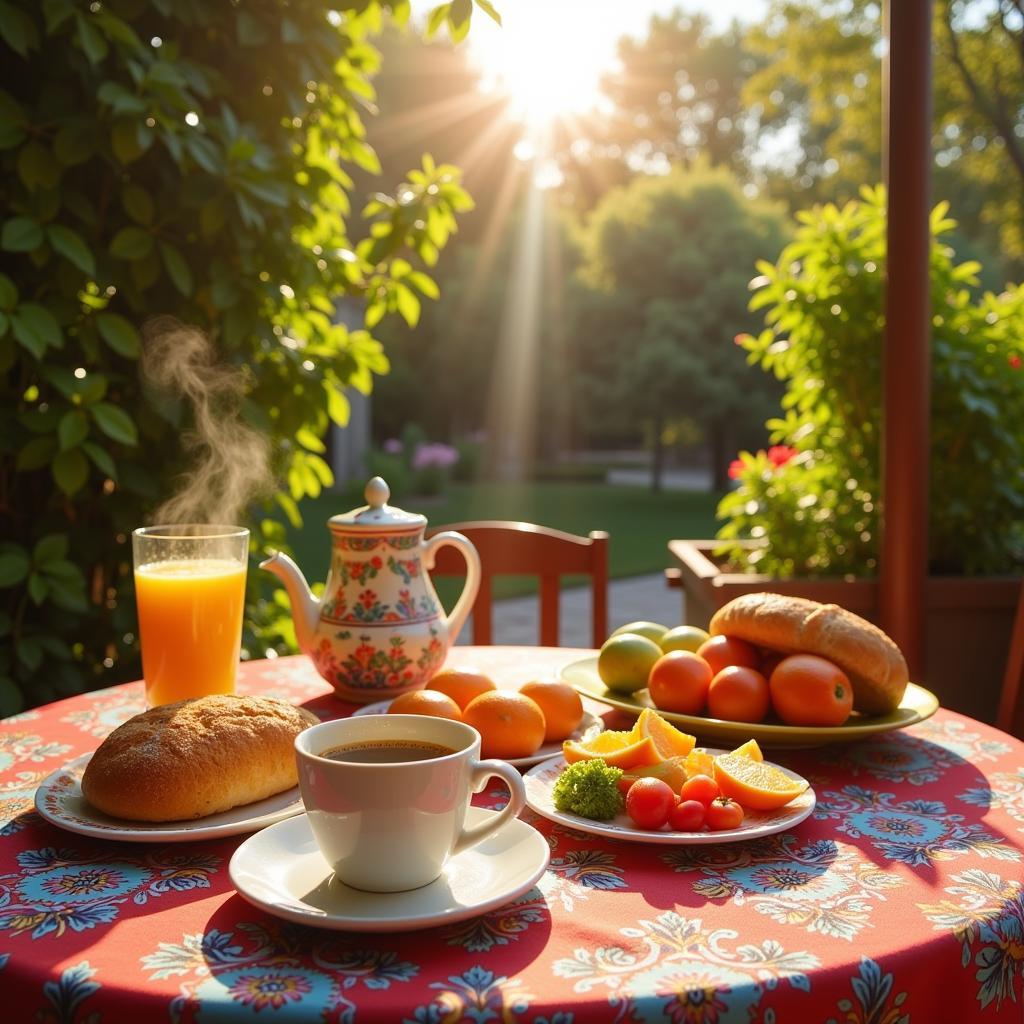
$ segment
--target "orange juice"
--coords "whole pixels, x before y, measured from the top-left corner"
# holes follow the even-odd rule
[[[151,707],[197,696],[234,692],[240,648],[246,573],[246,565],[227,559],[201,558],[146,563],[134,570],[147,706]]]

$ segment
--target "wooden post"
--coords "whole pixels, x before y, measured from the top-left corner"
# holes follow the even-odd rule
[[[886,319],[883,360],[882,529],[880,556],[880,614],[883,627],[903,650],[913,678],[923,678],[924,658],[925,587],[928,561],[928,493],[930,365],[930,313],[929,232],[932,113],[931,90],[931,0],[888,0],[885,7],[888,48],[885,64],[885,176],[888,189]]]

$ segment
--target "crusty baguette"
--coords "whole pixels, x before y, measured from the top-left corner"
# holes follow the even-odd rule
[[[319,721],[312,713],[275,698],[219,695],[191,699],[150,709],[122,723],[102,742],[85,769],[81,784],[84,797],[103,813],[130,820],[156,822],[196,819],[274,795],[298,784],[294,741],[295,735]]]
[[[908,682],[908,670],[904,657],[895,643],[881,630],[869,622],[836,605],[770,593],[751,593],[734,599],[715,612],[709,627],[710,633],[734,636],[755,644],[786,653],[812,653],[832,661],[846,673],[853,687],[855,709],[869,715],[888,713],[898,707]]]

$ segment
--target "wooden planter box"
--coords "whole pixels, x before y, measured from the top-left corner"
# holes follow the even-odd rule
[[[926,586],[926,662],[923,678],[913,680],[935,692],[943,705],[989,723],[994,721],[1009,648],[1011,631],[1020,585],[1020,577],[940,577],[929,577]],[[878,584],[874,578],[777,579],[764,574],[725,573],[712,555],[719,542],[708,540],[672,540],[668,546],[679,572],[675,576],[684,592],[683,621],[706,628],[712,614],[732,598],[748,592],[767,591],[838,604],[871,621],[878,623]]]

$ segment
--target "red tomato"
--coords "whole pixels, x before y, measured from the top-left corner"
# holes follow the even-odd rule
[[[700,831],[703,827],[705,820],[706,808],[703,802],[692,800],[682,800],[673,807],[669,815],[668,822],[670,828],[675,831],[691,832]]]
[[[708,662],[690,651],[676,650],[662,655],[652,667],[648,676],[647,684],[651,699],[657,708],[683,714],[700,714],[704,709],[708,690],[713,674]]]
[[[675,794],[670,786],[662,780],[650,777],[646,777],[637,780],[630,788],[626,796],[626,812],[637,827],[643,829],[659,829],[665,824],[675,803]]]
[[[772,705],[779,716],[787,724],[805,726],[838,726],[844,723],[852,712],[853,694],[848,677],[838,666],[824,658],[809,654],[796,654],[785,658],[772,673],[769,684]]]
[[[760,664],[760,656],[755,646],[742,639],[716,634],[698,648],[697,654],[706,660],[711,667],[714,676],[724,668],[735,665],[758,669]]]
[[[721,795],[718,783],[711,776],[697,774],[691,777],[680,787],[680,799],[684,801],[695,800],[700,802],[706,806]]]
[[[713,831],[720,831],[736,829],[742,824],[744,813],[741,805],[729,797],[719,797],[708,806],[705,819],[709,829]]]
[[[708,691],[708,710],[711,717],[732,721],[752,723],[761,722],[767,714],[770,706],[769,681],[756,669],[734,665],[723,669],[714,676]]]

